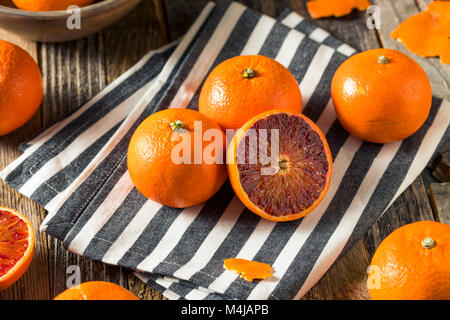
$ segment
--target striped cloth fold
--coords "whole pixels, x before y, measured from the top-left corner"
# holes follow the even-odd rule
[[[139,277],[171,299],[300,299],[320,278],[340,255],[353,245],[422,171],[438,147],[450,138],[450,103],[434,97],[430,115],[420,130],[408,139],[387,144],[373,144],[361,141],[349,135],[336,119],[330,95],[331,80],[338,66],[356,51],[293,12],[285,11],[277,21],[234,2],[223,1],[217,4],[209,3],[180,42],[170,44],[145,56],[140,62],[73,114],[22,145],[24,154],[1,172],[1,177],[13,187],[45,207],[49,212],[40,229],[61,240],[70,251],[100,261],[136,270]],[[207,203],[184,209],[164,207],[143,197],[134,187],[127,172],[126,155],[129,141],[135,129],[148,115],[168,107],[182,107],[196,109],[201,86],[206,76],[218,64],[234,55],[261,54],[274,58],[288,68],[298,81],[303,97],[304,113],[317,123],[327,137],[334,161],[333,175],[329,191],[321,203],[312,213],[300,220],[284,223],[277,223],[261,219],[247,210],[235,196],[228,182]],[[237,257],[269,263],[274,267],[274,275],[269,279],[249,283],[223,268],[223,259]]]

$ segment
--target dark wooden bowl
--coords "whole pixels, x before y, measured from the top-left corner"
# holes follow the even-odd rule
[[[10,0],[0,0],[0,27],[8,31],[32,40],[47,42],[56,42],[69,41],[79,39],[100,31],[123,17],[135,8],[141,0],[107,0],[99,1],[91,5],[81,8],[81,28],[70,30],[67,26],[67,21],[71,14],[65,11],[34,12],[17,9]]]

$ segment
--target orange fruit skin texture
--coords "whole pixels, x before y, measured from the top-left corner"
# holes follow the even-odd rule
[[[203,203],[216,193],[226,180],[226,170],[223,161],[224,150],[221,151],[221,163],[207,164],[204,158],[201,163],[195,164],[194,159],[195,148],[194,137],[194,121],[202,121],[202,133],[209,129],[216,129],[222,136],[224,149],[226,139],[224,133],[216,123],[198,112],[190,109],[174,109],[162,110],[152,115],[142,122],[135,132],[129,144],[128,157],[128,167],[131,179],[138,190],[146,197],[165,206],[183,208]],[[184,129],[188,131],[180,134],[189,134],[191,141],[191,163],[183,163],[177,164],[172,161],[171,154],[176,145],[179,145],[181,140],[176,139],[172,141],[172,135],[173,131],[169,125],[178,119],[184,122]],[[212,142],[202,142],[202,151]]]
[[[0,136],[5,135],[19,128],[32,118],[37,111],[42,101],[43,96],[42,77],[38,66],[31,56],[25,51],[19,47],[6,41],[0,40]]]
[[[441,62],[445,64],[450,64],[450,2],[446,1],[433,1],[428,6],[426,10],[410,17],[403,22],[399,24],[397,28],[390,33],[391,38],[401,41],[410,51],[423,57],[427,57],[440,56]]]
[[[230,271],[233,271],[239,274],[241,274],[241,278],[247,281],[251,282],[255,279],[266,279],[272,276],[272,271],[273,271],[272,267],[268,264],[255,261],[251,261],[244,259],[236,258],[224,259],[224,268]]]
[[[423,124],[428,116],[431,107],[432,97],[431,85],[427,76],[423,69],[412,59],[400,52],[388,49],[374,49],[357,54],[346,60],[337,70],[332,80],[331,93],[338,119],[343,127],[352,135],[365,141],[377,143],[386,143],[407,138],[418,130]],[[379,56],[386,56],[390,61],[386,64],[378,63]]]
[[[91,4],[96,0],[12,0],[16,6],[20,9],[30,11],[51,11],[66,10],[69,6],[74,5],[81,7],[86,6]]]
[[[450,300],[450,226],[442,223],[431,221],[422,221],[406,225],[396,230],[383,240],[372,258],[371,265],[380,267],[381,273],[380,288],[369,288],[370,297],[374,300]],[[420,244],[426,237],[432,238],[436,244],[434,248],[426,249]]]
[[[370,5],[369,0],[315,0],[307,2],[307,9],[312,19],[317,19],[319,18],[333,16],[338,17],[346,15],[350,13],[355,8],[362,11],[367,9]]]
[[[214,120],[224,129],[238,129],[251,118],[263,112],[273,109],[279,109],[296,112],[302,112],[302,97],[296,80],[290,72],[284,66],[272,59],[261,55],[234,56],[218,65],[208,76],[202,88],[199,100],[199,112]],[[247,67],[256,71],[256,77],[249,79],[242,76]]]
[[[333,163],[331,153],[326,139],[321,131],[312,120],[300,113],[287,112],[282,110],[278,110],[274,109],[263,113],[249,120],[243,127],[238,130],[228,146],[226,157],[227,157],[227,170],[231,185],[236,194],[245,206],[254,213],[265,219],[278,222],[282,222],[296,220],[305,216],[315,209],[323,199],[327,192],[331,181]],[[305,210],[296,214],[292,214],[284,216],[274,216],[267,213],[251,201],[248,196],[241,183],[237,163],[237,151],[240,141],[244,137],[247,130],[257,121],[273,114],[282,113],[280,112],[290,115],[295,115],[300,117],[306,121],[319,135],[324,143],[325,150],[324,151],[327,155],[329,167],[325,186],[317,200],[309,207]]]
[[[28,219],[24,216],[18,212],[10,208],[0,207],[0,212],[3,211],[9,212],[18,217],[25,222],[28,227],[28,246],[22,257],[7,273],[0,277],[0,291],[5,289],[9,287],[21,278],[28,268],[33,258],[34,254],[35,243],[34,236],[34,231],[32,226]],[[0,233],[0,255],[7,255],[8,251],[8,248],[2,248],[5,244],[1,243],[2,236]],[[8,244],[5,245],[8,246]]]
[[[85,282],[73,287],[66,290],[53,299],[56,300],[139,300],[136,296],[129,291],[124,288],[113,283],[106,282],[102,281],[92,281],[90,282]]]

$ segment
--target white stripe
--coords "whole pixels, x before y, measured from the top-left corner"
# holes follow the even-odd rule
[[[274,270],[273,276],[269,279],[261,281],[252,291],[248,298],[251,299],[267,299],[273,291],[287,270],[294,258],[302,247],[307,239],[313,231],[323,214],[326,210],[334,197],[347,170],[350,165],[355,154],[361,145],[362,141],[350,136],[340,150],[335,160],[333,172],[329,189],[322,201],[315,210],[308,215],[304,217],[302,221],[284,247],[273,264],[272,266]]]
[[[417,177],[423,170],[429,162],[433,154],[450,124],[450,102],[443,100],[438,112],[431,126],[428,130],[423,139],[414,159],[411,164],[403,181],[389,205],[385,210],[405,191],[408,186],[412,184]]]
[[[321,78],[333,55],[335,51],[331,48],[325,45],[321,45],[314,56],[302,81],[300,85],[300,89],[302,94],[303,100],[303,105],[306,106],[314,91],[319,83]]]
[[[238,21],[246,8],[245,6],[233,2],[228,9],[221,21],[218,25],[193,66],[191,71],[179,89],[176,95],[170,104],[170,107],[174,107],[187,106],[193,95],[197,90],[217,57],[218,56]]]
[[[310,33],[308,37],[313,40],[317,41],[317,42],[321,43],[327,38],[331,35],[330,34],[324,30],[320,28],[316,28],[313,32]]]
[[[203,291],[196,289],[194,289],[188,293],[185,297],[185,299],[190,300],[202,300],[206,298],[209,294],[208,292]]]
[[[336,260],[342,251],[351,235],[358,221],[367,205],[379,182],[401,145],[401,141],[384,145],[374,160],[358,189],[352,201],[338,225],[314,265],[303,285],[294,299],[299,299],[320,279]]]
[[[69,250],[78,254],[82,255],[89,244],[94,237],[119,207],[133,188],[133,185],[127,171],[121,178],[115,186],[113,190],[93,214],[80,231],[70,243]]]
[[[291,62],[301,42],[305,36],[301,33],[295,30],[291,30],[287,35],[283,42],[283,43],[275,59],[287,68]]]
[[[162,205],[152,201],[146,201],[142,208],[141,208],[129,223],[121,234],[114,242],[103,257],[102,261],[109,264],[117,264],[120,259],[124,256],[137,240],[143,232],[149,223],[153,218],[162,206]]]
[[[138,271],[152,272],[154,268],[166,258],[175,247],[178,243],[181,236],[185,233],[187,229],[195,219],[201,211],[205,204],[201,204],[196,206],[184,209],[171,225],[158,244],[154,249],[137,267]]]
[[[268,35],[272,29],[276,21],[272,18],[265,15],[262,15],[259,20],[257,24],[251,34],[244,48],[241,53],[241,55],[246,55],[257,54],[261,49]]]
[[[81,133],[76,139],[58,154],[54,157],[46,162],[37,172],[32,172],[34,168],[30,168],[30,171],[33,175],[18,191],[27,196],[31,196],[35,190],[45,183],[57,193],[61,192],[45,182],[53,176],[62,170],[99,139],[113,127],[122,121],[130,111],[131,107],[135,105],[143,95],[153,84],[153,80],[129,97],[108,113],[93,124],[86,130]]]
[[[129,130],[143,111],[167,80],[179,60],[204,22],[215,5],[209,2],[205,7],[198,18],[173,53],[164,67],[162,71],[149,91],[140,101],[110,140],[85,169],[81,175],[67,188],[54,199],[47,204],[46,208],[49,212],[40,229],[45,230],[48,222],[77,188],[81,185],[86,178],[89,177],[96,168],[110,153],[115,146]]]
[[[206,266],[215,253],[227,236],[235,224],[244,209],[244,206],[238,198],[234,197],[229,204],[219,220],[211,231],[203,241],[201,246],[197,250],[195,254],[190,261],[177,270],[173,275],[175,277],[188,280],[193,275]]]
[[[344,43],[345,44],[343,44],[337,48],[337,51],[342,54],[348,56],[349,56],[353,55],[356,51],[355,49]]]
[[[302,21],[303,21],[303,17],[294,12],[291,12],[288,16],[281,21],[281,23],[293,29],[294,28]]]
[[[179,300],[180,298],[180,296],[172,291],[168,289],[166,289],[162,294],[163,296],[170,300]]]

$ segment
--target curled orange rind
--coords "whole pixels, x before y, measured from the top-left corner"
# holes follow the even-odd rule
[[[349,14],[352,10],[356,8],[362,11],[367,9],[370,5],[369,0],[314,0],[307,3],[307,8],[310,15],[312,19],[317,19],[319,18],[332,16],[339,17]]]
[[[255,279],[264,279],[269,278],[272,274],[273,269],[269,264],[237,258],[232,258],[224,260],[224,268],[230,271],[237,272],[235,273],[241,274],[241,278],[247,281],[251,282]]]
[[[440,56],[441,63],[450,64],[450,1],[434,1],[428,5],[427,10],[419,13],[408,18],[403,22],[398,25],[396,29],[391,32],[391,38],[396,39],[404,44],[408,50],[423,57],[431,57]]]

